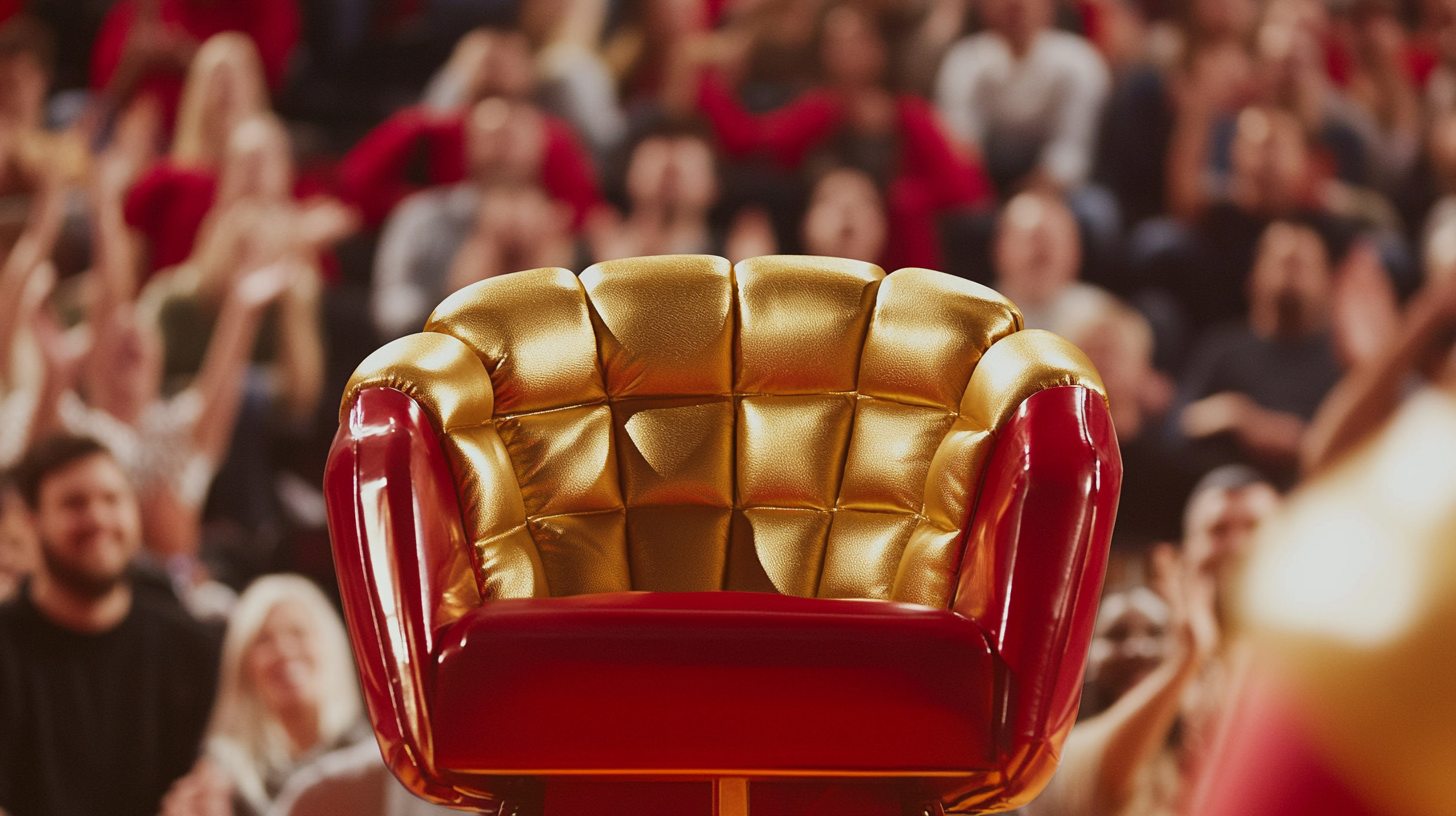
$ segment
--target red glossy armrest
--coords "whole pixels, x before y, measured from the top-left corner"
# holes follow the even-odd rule
[[[1062,741],[1074,722],[1104,574],[1122,475],[1120,455],[1107,407],[1098,394],[1079,386],[1061,386],[1038,392],[1027,399],[999,434],[983,480],[980,496],[968,534],[954,610],[978,620],[1003,662],[1001,738],[1006,778],[1002,791],[978,806],[1018,804],[1030,799],[1050,779]]]
[[[366,702],[388,765],[414,793],[433,801],[494,811],[499,803],[464,794],[434,767],[429,714],[435,646],[434,618],[446,589],[439,581],[445,567],[467,550],[454,485],[438,437],[419,405],[400,390],[370,387],[359,394],[335,438],[326,469],[325,486],[336,569]]]

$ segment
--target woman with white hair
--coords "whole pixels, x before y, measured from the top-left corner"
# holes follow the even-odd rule
[[[224,642],[218,697],[204,745],[204,754],[191,773],[176,782],[163,803],[162,816],[260,816],[267,811],[291,774],[324,753],[367,738],[349,644],[339,616],[316,586],[298,575],[273,575],[258,579],[242,594],[230,618]]]

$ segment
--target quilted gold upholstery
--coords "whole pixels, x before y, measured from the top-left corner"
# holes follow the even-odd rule
[[[491,279],[459,291],[440,304],[422,333],[400,339],[369,356],[351,379],[343,405],[365,386],[397,387],[417,399],[443,434],[474,562],[450,578],[463,598],[474,581],[484,599],[645,590],[756,590],[817,597],[891,599],[947,608],[952,598],[961,537],[994,432],[1032,392],[1073,383],[1104,393],[1096,373],[1081,352],[1050,333],[1023,331],[1016,306],[986,287],[933,271],[907,268],[888,276],[871,264],[816,257],[764,257],[737,264],[709,256],[665,256],[597,264],[578,277],[564,269],[538,269]]]

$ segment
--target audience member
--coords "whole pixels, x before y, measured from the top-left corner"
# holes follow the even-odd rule
[[[172,387],[197,375],[226,297],[243,273],[280,262],[298,270],[278,299],[276,323],[270,335],[277,382],[273,393],[287,418],[309,418],[321,395],[323,351],[318,305],[321,282],[319,264],[322,251],[353,228],[352,214],[329,198],[295,204],[291,195],[293,173],[287,135],[278,121],[266,115],[247,120],[231,132],[219,179],[217,200],[203,222],[196,247],[186,262],[155,276],[142,291],[139,305],[145,320],[154,321],[162,331],[165,371]]]
[[[1230,697],[1232,676],[1243,659],[1241,646],[1231,630],[1225,598],[1234,591],[1233,568],[1247,550],[1256,528],[1278,508],[1279,495],[1251,469],[1232,465],[1209,473],[1194,489],[1186,508],[1182,551],[1165,544],[1151,550],[1155,594],[1139,587],[1104,597],[1090,654],[1082,716],[1068,739],[1058,773],[1042,796],[1023,810],[1031,816],[1038,814],[1176,814],[1184,811],[1212,747],[1216,725]]]
[[[1193,489],[1185,510],[1183,553],[1189,569],[1212,589],[1212,607],[1219,632],[1228,633],[1236,629],[1234,597],[1238,590],[1238,576],[1259,528],[1278,511],[1284,499],[1262,475],[1248,467],[1233,465],[1216,468],[1205,475]],[[1185,693],[1181,713],[1182,740],[1189,768],[1200,768],[1214,747],[1221,716],[1230,698],[1242,656],[1239,642],[1224,637],[1205,667]]]
[[[193,816],[221,814],[264,816],[291,774],[327,752],[365,739],[378,751],[361,720],[362,710],[347,636],[337,613],[316,586],[298,575],[271,575],[258,579],[243,593],[230,618],[224,640],[217,701],[205,739],[205,752],[192,771],[175,783],[163,801],[161,816]]]
[[[856,168],[842,167],[825,172],[814,186],[803,222],[803,243],[807,254],[842,257],[884,265],[888,226],[883,196],[870,174]]]
[[[226,31],[241,32],[255,43],[270,88],[281,88],[300,34],[301,20],[295,0],[270,0],[221,3],[208,0],[122,0],[111,7],[102,24],[91,53],[90,87],[119,107],[138,94],[154,96],[162,106],[169,129],[182,93],[183,80],[203,40]]]
[[[710,72],[698,82],[691,66],[719,59],[700,43],[686,42],[679,57],[686,84],[695,88],[697,107],[712,124],[722,150],[737,160],[765,153],[786,168],[798,168],[815,152],[827,153],[831,163],[865,170],[885,191],[889,236],[885,260],[888,267],[914,266],[940,268],[943,264],[936,218],[947,212],[984,203],[991,192],[982,170],[951,145],[942,131],[932,106],[912,94],[894,94],[886,88],[890,52],[874,17],[861,7],[839,4],[825,13],[820,34],[819,55],[824,84],[767,114],[755,115],[747,110],[717,74]],[[672,102],[668,109],[682,109],[682,102]]]
[[[1183,550],[1191,568],[1216,585],[1215,610],[1221,629],[1233,626],[1228,597],[1233,590],[1237,572],[1259,526],[1278,509],[1282,499],[1274,487],[1257,471],[1241,464],[1217,467],[1205,475],[1192,490],[1184,511]]]
[[[1086,183],[1091,172],[1100,112],[1108,93],[1110,80],[1106,64],[1091,44],[1077,34],[1053,29],[1054,0],[988,0],[979,5],[988,29],[956,43],[945,56],[936,85],[936,105],[958,137],[979,151],[998,190],[1010,191],[1033,187],[1072,192]]]
[[[462,59],[461,73],[476,62],[478,73],[445,82],[446,86],[459,85],[460,92],[441,90],[438,98],[444,107],[427,103],[402,109],[368,133],[340,160],[337,184],[342,198],[361,209],[366,226],[377,228],[405,197],[426,187],[455,184],[479,174],[477,136],[481,103],[495,97],[510,103],[515,111],[527,105],[531,72],[526,42],[512,35],[488,34],[493,47],[484,58]],[[541,143],[539,181],[553,197],[572,203],[575,227],[579,227],[603,198],[593,161],[567,123],[558,118],[535,112],[543,133],[535,138]],[[427,152],[424,186],[408,180],[412,160],[422,146]]]
[[[1015,196],[1003,209],[998,221],[994,253],[996,279],[995,288],[1016,303],[1022,314],[1026,328],[1049,330],[1063,335],[1112,298],[1106,291],[1077,279],[1081,264],[1081,241],[1072,212],[1056,197],[1038,192],[1027,192]]]
[[[725,247],[735,240],[733,235],[718,233],[708,219],[719,195],[718,171],[713,150],[706,138],[692,131],[666,128],[646,135],[634,147],[626,169],[625,190],[630,207],[624,217],[604,207],[590,223],[588,232],[593,260],[600,261],[647,255],[670,254],[725,254]]]
[[[570,231],[571,216],[569,206],[552,200],[536,185],[503,185],[489,188],[481,193],[472,233],[464,240],[450,263],[444,285],[436,302],[448,294],[478,281],[520,270],[548,267],[584,268]]]
[[[1087,671],[1088,695],[1083,701],[1083,715],[1069,736],[1058,771],[1043,794],[1020,812],[1026,815],[1095,816],[1102,814],[1140,814],[1166,816],[1179,813],[1194,774],[1181,745],[1180,714],[1187,693],[1219,647],[1220,631],[1212,611],[1212,586],[1194,572],[1171,546],[1163,545],[1153,553],[1154,579],[1159,595],[1140,587],[1103,598]]]
[[[472,172],[468,180],[415,193],[397,207],[383,229],[375,260],[372,307],[375,326],[382,336],[393,338],[420,329],[431,310],[451,289],[447,288],[452,261],[479,222],[484,192],[496,186],[535,186],[541,178],[546,149],[541,140],[547,124],[537,109],[526,103],[494,98],[478,103],[471,110],[468,138]]]
[[[267,89],[257,49],[249,38],[234,31],[213,36],[201,45],[188,71],[169,154],[147,167],[134,167],[132,172],[141,174],[126,195],[126,221],[140,236],[148,273],[184,262],[191,253],[198,232],[217,195],[218,176],[232,131],[243,121],[268,110]]]
[[[141,323],[160,333],[163,362],[162,394],[178,394],[192,385],[202,387],[206,355],[225,328],[221,319],[230,294],[249,272],[275,266],[286,271],[286,284],[260,316],[256,345],[238,347],[250,361],[239,391],[226,399],[237,399],[231,437],[207,497],[203,547],[212,571],[237,585],[269,568],[279,539],[291,531],[279,493],[293,454],[310,435],[324,394],[327,346],[324,339],[321,265],[327,248],[354,228],[352,212],[327,198],[297,202],[291,197],[292,175],[288,137],[276,120],[264,115],[243,122],[231,135],[219,180],[217,200],[203,224],[195,249],[187,261],[153,276],[138,296],[136,312]]]
[[[216,687],[218,650],[215,638],[176,606],[146,591],[135,591],[127,566],[142,544],[137,498],[122,468],[100,443],[82,437],[56,436],[35,444],[15,470],[15,479],[41,547],[40,568],[22,586],[18,597],[0,606],[0,768],[0,807],[12,814],[108,813],[155,816],[168,785],[187,772],[196,755]]]
[[[1338,262],[1361,229],[1361,222],[1335,209],[1334,200],[1348,198],[1320,172],[1298,118],[1283,109],[1252,107],[1242,110],[1234,122],[1227,177],[1222,180],[1209,172],[1208,145],[1214,129],[1210,121],[1185,111],[1204,108],[1199,90],[1188,90],[1182,100],[1183,111],[1169,154],[1169,209],[1194,227],[1192,235],[1175,242],[1177,257],[1145,273],[1145,281],[1172,290],[1198,326],[1231,319],[1243,310],[1246,277],[1253,264],[1255,250],[1268,225],[1279,219],[1307,223],[1324,239],[1330,262]],[[1141,243],[1149,239],[1147,232],[1133,237],[1134,263],[1146,263],[1151,253]]]
[[[1173,417],[1183,438],[1202,441],[1194,454],[1212,463],[1249,461],[1286,483],[1292,478],[1304,427],[1341,374],[1331,341],[1329,320],[1331,283],[1328,257],[1322,241],[1312,228],[1277,221],[1262,234],[1250,279],[1250,306],[1246,324],[1213,330],[1198,343],[1182,379]]]
[[[37,162],[44,152],[37,150],[45,140],[44,115],[53,61],[53,43],[49,32],[33,19],[22,16],[4,22],[0,27],[0,132],[3,136],[4,153],[0,155],[0,195],[8,195],[25,188],[39,169]]]
[[[30,209],[51,182],[74,183],[86,174],[89,161],[84,137],[77,130],[55,131],[47,129],[45,120],[46,104],[54,68],[54,41],[49,32],[33,18],[22,14],[0,24],[0,252],[8,251],[24,228]],[[85,256],[84,239],[80,248],[64,247],[67,256]],[[57,254],[55,260],[68,268],[79,264]]]
[[[1099,372],[1109,396],[1109,407],[1123,462],[1123,485],[1113,546],[1120,548],[1142,547],[1179,537],[1182,521],[1181,509],[1198,475],[1167,442],[1160,430],[1173,401],[1174,386],[1167,376],[1153,367],[1154,337],[1147,320],[1133,308],[1105,295],[1082,315],[1062,327],[1063,335],[1083,350]]]

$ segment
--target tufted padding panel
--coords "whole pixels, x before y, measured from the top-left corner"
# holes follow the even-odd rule
[[[434,310],[424,330],[455,336],[475,351],[491,376],[497,413],[509,415],[605,401],[605,391],[599,369],[595,336],[591,328],[586,297],[576,276],[567,269],[549,268],[519,272],[473,284],[450,295]]]
[[[444,433],[482,597],[561,596],[630,590],[749,590],[818,597],[893,599],[946,608],[954,591],[962,534],[996,430],[1029,394],[1054,385],[1079,384],[1103,391],[1089,363],[1073,346],[1045,332],[1025,332],[1015,306],[990,289],[930,270],[905,269],[888,276],[873,265],[838,259],[783,256],[751,259],[736,266],[709,256],[664,256],[598,264],[577,277],[562,269],[533,270],[483,281],[446,298],[421,333],[381,349],[356,374],[345,400],[369,384],[396,386],[416,397]]]
[[[726,259],[709,256],[659,256],[595,264],[583,272],[580,279],[592,307],[592,320],[608,392],[614,401],[642,397],[726,396],[731,393],[732,340],[734,328],[732,286],[732,271]]]
[[[495,397],[493,423],[515,472],[524,517],[519,528],[512,528],[512,545],[533,551],[538,575],[533,579],[534,595],[567,595],[626,590],[632,586],[626,567],[623,506],[617,475],[612,423],[586,295],[576,275],[565,269],[547,267],[495,278],[466,287],[445,299],[427,321],[426,332],[454,336],[475,352],[489,376]],[[482,585],[503,581],[494,574],[508,564],[498,559],[494,569],[481,561]],[[448,432],[445,445],[453,463],[461,464],[452,447],[455,435]],[[471,504],[461,501],[466,524],[471,523]]]
[[[897,271],[881,284],[865,341],[858,376],[855,422],[844,470],[818,594],[823,597],[895,599],[946,607],[951,598],[949,577],[928,578],[922,571],[953,576],[959,564],[958,532],[966,516],[954,521],[955,532],[932,535],[923,515],[928,489],[974,491],[991,439],[985,428],[958,416],[967,381],[988,348],[1021,328],[1021,315],[1007,299],[984,286],[930,270],[910,268]],[[916,569],[897,582],[900,566],[907,556],[917,563]],[[934,466],[936,484],[928,482]]]

